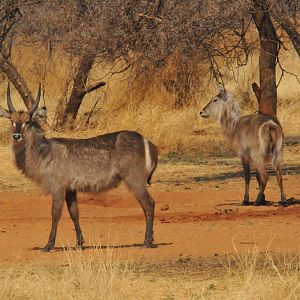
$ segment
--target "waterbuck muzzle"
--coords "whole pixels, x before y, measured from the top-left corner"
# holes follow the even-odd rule
[[[23,135],[20,133],[13,133],[12,136],[14,141],[19,142],[17,141],[22,141],[23,139]]]
[[[201,113],[199,113],[201,117],[206,118],[210,117],[209,116],[203,109],[202,111],[199,112]]]

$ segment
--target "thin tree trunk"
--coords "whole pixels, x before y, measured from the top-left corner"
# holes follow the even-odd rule
[[[75,75],[74,80],[72,91],[65,109],[63,113],[62,118],[59,117],[60,121],[58,122],[58,126],[72,125],[72,124],[76,119],[79,109],[82,103],[83,99],[86,94],[91,92],[105,85],[105,82],[99,82],[90,86],[86,87],[87,80],[95,60],[95,54],[86,53],[81,57],[77,71]]]
[[[80,108],[83,98],[86,95],[83,92],[85,88],[86,83],[94,62],[96,56],[88,54],[84,54],[81,58],[80,60],[78,69],[76,74],[74,80],[73,88],[68,102],[64,113],[64,118],[67,119],[70,115],[74,121],[75,120],[77,116],[79,108]]]
[[[268,11],[268,7],[265,1],[259,0],[253,0],[254,8],[252,15],[259,34],[260,46],[259,69],[260,92],[259,113],[265,114],[276,115],[277,105],[276,71],[276,62],[278,51],[278,40],[277,35]]]
[[[17,69],[10,60],[11,59],[5,58],[0,52],[0,69],[5,73],[7,77],[12,83],[15,87],[22,98],[27,109],[30,109],[34,101],[34,99],[29,89],[28,88],[26,83],[21,75],[18,71]]]
[[[294,47],[297,52],[299,57],[300,57],[300,35],[293,27],[293,26],[286,21],[282,21],[281,24],[282,27],[286,32],[291,40]]]

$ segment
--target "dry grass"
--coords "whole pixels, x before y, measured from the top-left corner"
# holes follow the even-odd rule
[[[29,82],[30,88],[34,91],[37,86],[37,81],[42,80],[45,90],[45,94],[42,103],[48,105],[48,136],[61,136],[84,137],[120,130],[126,129],[139,131],[159,146],[160,154],[167,154],[173,152],[193,157],[202,156],[228,156],[228,150],[218,126],[200,118],[198,112],[214,93],[214,84],[205,77],[199,83],[199,90],[193,89],[194,95],[191,101],[191,106],[181,109],[171,108],[175,98],[173,93],[165,89],[159,74],[154,74],[153,78],[147,78],[138,83],[132,83],[128,77],[124,79],[124,74],[119,74],[112,77],[107,76],[108,66],[96,65],[91,76],[91,81],[107,80],[107,85],[103,88],[86,96],[80,110],[76,130],[71,132],[52,132],[51,127],[59,101],[64,93],[64,84],[66,79],[72,72],[74,62],[69,62],[59,54],[51,61],[45,60],[45,53],[38,54],[30,48],[14,52],[14,58],[24,76]],[[300,85],[293,75],[285,74],[278,88],[278,114],[286,136],[300,136],[300,122],[298,117],[300,113],[300,102],[298,101],[300,93]],[[257,108],[256,100],[251,88],[251,83],[258,80],[258,58],[254,55],[248,65],[242,68],[235,69],[224,79],[227,88],[231,90],[237,97],[245,113],[253,113]],[[300,62],[296,53],[291,50],[285,52],[281,57],[281,62],[285,69],[299,76]],[[6,129],[10,124],[5,120],[0,120],[0,139],[4,141],[6,137],[1,138]],[[13,97],[16,108],[22,108],[22,102],[18,94],[13,90]],[[0,104],[5,106],[5,85],[0,85]],[[199,76],[205,76],[199,65]],[[97,104],[91,115],[90,113],[96,102]],[[90,115],[90,124],[85,123]]]
[[[63,264],[56,265],[37,262],[32,264],[7,267],[0,267],[1,272],[0,279],[1,288],[0,293],[1,299],[275,299],[299,299],[300,295],[299,273],[300,263],[299,256],[291,257],[277,257],[268,253],[260,254],[257,249],[253,249],[250,253],[243,255],[236,254],[228,257],[204,259],[181,259],[175,262],[163,262],[159,263],[143,262],[134,262],[129,259],[120,259],[114,249],[100,250],[96,249],[85,256],[82,252],[67,251],[62,259]]]
[[[260,254],[256,249],[245,255],[236,254],[227,258],[214,258],[210,260],[181,260],[177,262],[147,263],[135,262],[127,258],[120,258],[114,249],[90,251],[87,255],[81,252],[67,251],[61,261],[55,265],[39,261],[28,265],[0,266],[0,299],[183,299],[300,299],[300,261],[299,256],[291,257],[274,257],[270,253]],[[189,107],[178,110],[172,108],[173,95],[168,94],[162,87],[157,88],[145,81],[143,88],[147,92],[139,98],[138,87],[130,87],[128,92],[128,83],[119,76],[111,78],[106,88],[87,96],[80,110],[77,130],[72,132],[52,132],[51,126],[58,101],[63,92],[63,82],[70,68],[62,59],[51,65],[42,60],[35,62],[35,55],[23,51],[21,58],[26,64],[21,72],[30,83],[30,88],[34,90],[37,80],[42,77],[46,90],[44,101],[49,111],[47,135],[52,136],[84,137],[124,129],[136,130],[144,134],[159,146],[161,160],[153,181],[183,180],[196,176],[207,176],[241,170],[240,163],[227,148],[220,131],[217,126],[199,118],[198,112],[214,92],[213,84],[199,86],[199,92]],[[300,137],[300,104],[299,100],[300,86],[293,76],[286,75],[278,90],[279,99],[278,110],[286,137]],[[0,189],[15,190],[24,190],[31,189],[35,186],[13,167],[8,133],[10,122],[0,119],[0,154],[1,166]],[[226,79],[227,86],[235,93],[247,114],[256,111],[256,101],[250,89],[251,83],[257,80],[258,59],[254,57],[250,65],[242,69],[238,69],[232,77]],[[300,149],[299,144],[286,147],[285,156],[287,164],[300,164]],[[285,68],[299,75],[300,61],[294,54],[287,53],[282,62]],[[92,75],[94,81],[101,79],[107,70],[102,70],[103,66],[97,66]],[[97,100],[98,104],[92,116],[90,124],[86,124],[86,113],[92,109]],[[5,106],[5,86],[0,85],[0,104]],[[22,108],[21,101],[14,90],[12,94],[16,108]],[[39,70],[39,66],[45,66],[44,73],[31,78],[31,74]]]

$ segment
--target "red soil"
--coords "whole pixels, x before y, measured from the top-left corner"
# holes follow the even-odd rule
[[[124,187],[102,194],[79,194],[79,205],[81,217],[81,224],[86,243],[84,253],[89,253],[94,246],[113,247],[123,256],[135,258],[146,258],[151,260],[231,254],[235,251],[241,252],[250,251],[256,245],[260,251],[270,251],[299,254],[300,248],[300,190],[299,183],[300,175],[285,176],[285,187],[288,197],[294,197],[291,205],[285,208],[274,206],[280,195],[274,178],[270,181],[266,196],[271,202],[269,206],[259,207],[252,206],[244,207],[239,205],[243,195],[243,179],[220,182],[195,183],[188,185],[167,185],[155,184],[149,190],[156,202],[156,211],[154,228],[156,248],[146,249],[140,248],[138,244],[143,242],[145,226],[143,213],[138,203],[134,198]],[[75,234],[72,223],[65,207],[59,226],[56,247],[51,253],[43,253],[33,248],[38,247],[43,247],[47,241],[51,223],[50,215],[51,205],[51,197],[43,194],[37,189],[32,191],[20,192],[4,191],[0,192],[0,258],[1,262],[30,261],[40,258],[50,259],[64,256],[63,246],[75,245]],[[252,200],[257,191],[252,187]]]

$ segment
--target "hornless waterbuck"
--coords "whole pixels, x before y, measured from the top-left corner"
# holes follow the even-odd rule
[[[281,196],[280,204],[286,205],[286,198],[283,190],[281,170],[283,149],[283,132],[280,124],[276,117],[271,115],[256,114],[244,116],[241,116],[240,109],[238,103],[231,94],[226,91],[221,84],[218,88],[218,93],[203,109],[200,113],[201,117],[206,118],[210,118],[221,125],[224,134],[230,146],[238,155],[241,159],[244,171],[245,181],[245,191],[243,205],[249,205],[249,186],[251,175],[251,167],[256,170],[256,176],[259,186],[259,191],[254,205],[261,205],[265,204],[265,197],[264,192],[268,178],[266,167],[269,164],[274,164],[276,172],[278,184],[280,188]]]
[[[144,211],[146,222],[146,229],[144,247],[150,247],[153,242],[154,201],[147,190],[146,184],[150,182],[151,176],[156,168],[158,159],[156,146],[138,133],[130,131],[121,131],[98,136],[86,139],[46,138],[44,132],[39,124],[39,119],[46,116],[46,108],[38,108],[41,94],[41,86],[35,102],[28,112],[16,111],[13,106],[10,94],[10,89],[8,85],[7,96],[8,110],[0,107],[0,116],[10,119],[13,127],[12,144],[16,166],[28,177],[40,185],[46,193],[52,193],[52,226],[48,242],[42,250],[48,252],[54,247],[59,219],[62,211],[64,200],[66,200],[68,210],[75,226],[78,248],[82,247],[84,241],[79,222],[79,215],[77,199],[77,192],[96,192],[108,190],[117,186],[122,181],[136,197]]]

